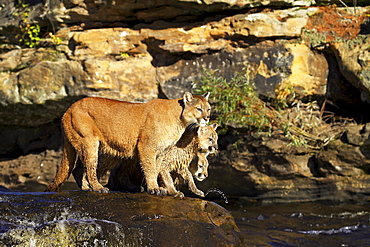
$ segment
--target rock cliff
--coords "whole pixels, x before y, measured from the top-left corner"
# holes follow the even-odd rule
[[[210,158],[210,177],[199,186],[219,188],[229,195],[246,196],[269,201],[282,200],[314,200],[341,196],[345,199],[366,195],[366,183],[369,177],[368,130],[365,125],[370,119],[368,108],[370,91],[369,58],[370,35],[367,1],[357,1],[357,6],[353,7],[353,1],[229,1],[225,0],[205,1],[129,1],[125,0],[107,1],[78,0],[74,1],[22,1],[0,0],[1,45],[0,50],[0,131],[2,138],[0,145],[1,184],[11,188],[20,188],[31,182],[37,182],[41,187],[53,179],[60,157],[60,140],[59,121],[64,111],[75,101],[86,96],[100,96],[138,102],[145,102],[158,97],[167,98],[180,98],[184,91],[191,91],[205,69],[216,71],[228,80],[242,70],[251,77],[261,98],[285,98],[287,92],[296,96],[297,102],[316,102],[315,114],[321,118],[325,111],[343,122],[356,124],[341,125],[332,140],[319,148],[299,147],[290,146],[291,141],[278,130],[272,135],[255,138],[249,135],[223,136],[220,140],[220,154],[216,159]],[[307,105],[298,109],[295,104],[286,115],[301,120]],[[343,7],[343,3],[352,7]],[[320,7],[323,3],[329,7]]]

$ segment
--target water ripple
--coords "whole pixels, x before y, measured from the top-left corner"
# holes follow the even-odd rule
[[[335,234],[342,233],[348,234],[360,229],[368,228],[368,226],[364,225],[357,225],[353,226],[345,226],[338,229],[322,230],[314,230],[302,231],[298,231],[298,233],[306,234],[311,235],[315,235],[324,234],[331,235]]]

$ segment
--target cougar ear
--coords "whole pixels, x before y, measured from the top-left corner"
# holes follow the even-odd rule
[[[211,125],[212,129],[213,127],[215,131],[219,125],[216,123],[215,123]]]
[[[197,130],[197,134],[198,136],[202,135],[202,134],[204,131],[204,129],[200,127],[199,126]]]
[[[208,102],[208,98],[210,94],[210,92],[208,92],[203,95],[202,95]]]
[[[189,92],[185,92],[183,98],[185,104],[191,102],[193,99],[193,95]]]

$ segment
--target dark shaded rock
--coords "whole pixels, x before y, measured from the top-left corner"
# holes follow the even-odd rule
[[[361,29],[360,34],[366,35],[370,34],[370,18],[367,18],[361,25]]]
[[[37,246],[72,245],[137,246],[183,246],[186,242],[186,246],[197,246],[206,244],[208,246],[238,246],[242,244],[238,236],[239,230],[230,213],[220,206],[214,203],[197,199],[175,199],[170,197],[156,196],[140,193],[136,194],[114,193],[104,194],[85,192],[48,193],[17,193],[11,192],[7,193],[1,192],[1,224],[0,242],[6,245],[23,245],[32,240]]]
[[[290,75],[290,67],[293,59],[292,54],[288,52],[284,46],[270,42],[262,42],[257,45],[246,48],[233,52],[223,51],[212,54],[206,54],[201,56],[198,54],[188,54],[188,59],[179,61],[170,65],[162,66],[155,61],[164,62],[166,58],[170,60],[171,56],[163,57],[164,53],[157,53],[153,54],[154,58],[154,65],[159,66],[158,71],[158,79],[161,83],[162,90],[168,98],[176,98],[181,97],[181,92],[187,90],[191,90],[195,83],[201,79],[204,69],[211,71],[217,71],[218,75],[229,80],[235,76],[235,73],[245,73],[250,74],[254,81],[258,92],[263,95],[274,96],[275,87]],[[168,75],[177,74],[168,80]],[[274,71],[273,75],[269,74],[268,71]],[[247,69],[243,72],[246,67]]]
[[[198,188],[205,191],[210,188],[218,188],[229,197],[236,196],[246,197],[250,200],[260,200],[265,203],[277,202],[316,201],[326,200],[333,201],[369,200],[367,184],[370,180],[369,172],[370,162],[368,138],[361,137],[361,146],[348,144],[338,141],[333,141],[323,148],[315,151],[307,148],[288,146],[289,142],[284,137],[273,136],[261,138],[244,138],[228,146],[227,150],[222,150],[217,157],[209,157],[209,177],[201,183],[197,183]],[[350,141],[356,138],[351,136]],[[346,132],[348,136],[352,132]],[[357,131],[356,135],[361,135]]]
[[[346,118],[352,118],[359,122],[368,122],[370,119],[370,115],[367,110],[369,106],[368,102],[366,101],[366,97],[362,101],[361,91],[357,88],[343,76],[343,74],[339,73],[338,61],[330,54],[325,54],[329,65],[329,71],[326,94],[325,96],[326,100],[325,110],[329,116],[334,116]]]
[[[341,73],[351,84],[359,90],[361,94],[360,98],[364,101],[370,102],[369,91],[370,93],[370,72],[369,53],[366,48],[370,43],[370,38],[366,35],[359,35],[354,39],[348,40],[341,42],[333,43],[330,45],[330,49],[334,54],[338,62],[338,66]]]
[[[345,142],[355,146],[362,146],[367,139],[368,139],[370,131],[370,123],[368,123],[365,125],[349,124],[343,136],[342,140]]]
[[[15,157],[42,150],[46,147],[50,150],[56,150],[60,148],[62,137],[61,139],[60,124],[58,123],[53,123],[47,124],[34,128],[30,127],[20,127],[16,128],[13,126],[4,126],[0,127],[0,135],[4,138],[0,145],[0,154],[4,157],[9,157],[7,158]]]
[[[33,128],[36,133],[38,128],[43,125],[48,125],[54,122],[58,122],[61,117],[68,108],[76,101],[84,97],[85,96],[77,96],[75,97],[66,97],[59,100],[47,100],[40,104],[28,104],[18,103],[0,107],[0,122],[1,130],[5,130],[9,127],[6,126],[17,126],[25,128]]]
[[[4,186],[0,186],[0,192],[10,192],[12,191]]]

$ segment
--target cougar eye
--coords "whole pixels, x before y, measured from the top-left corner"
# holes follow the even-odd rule
[[[212,142],[213,140],[213,138],[209,138],[209,141]]]
[[[202,108],[198,107],[196,109],[201,112],[203,111]]]

